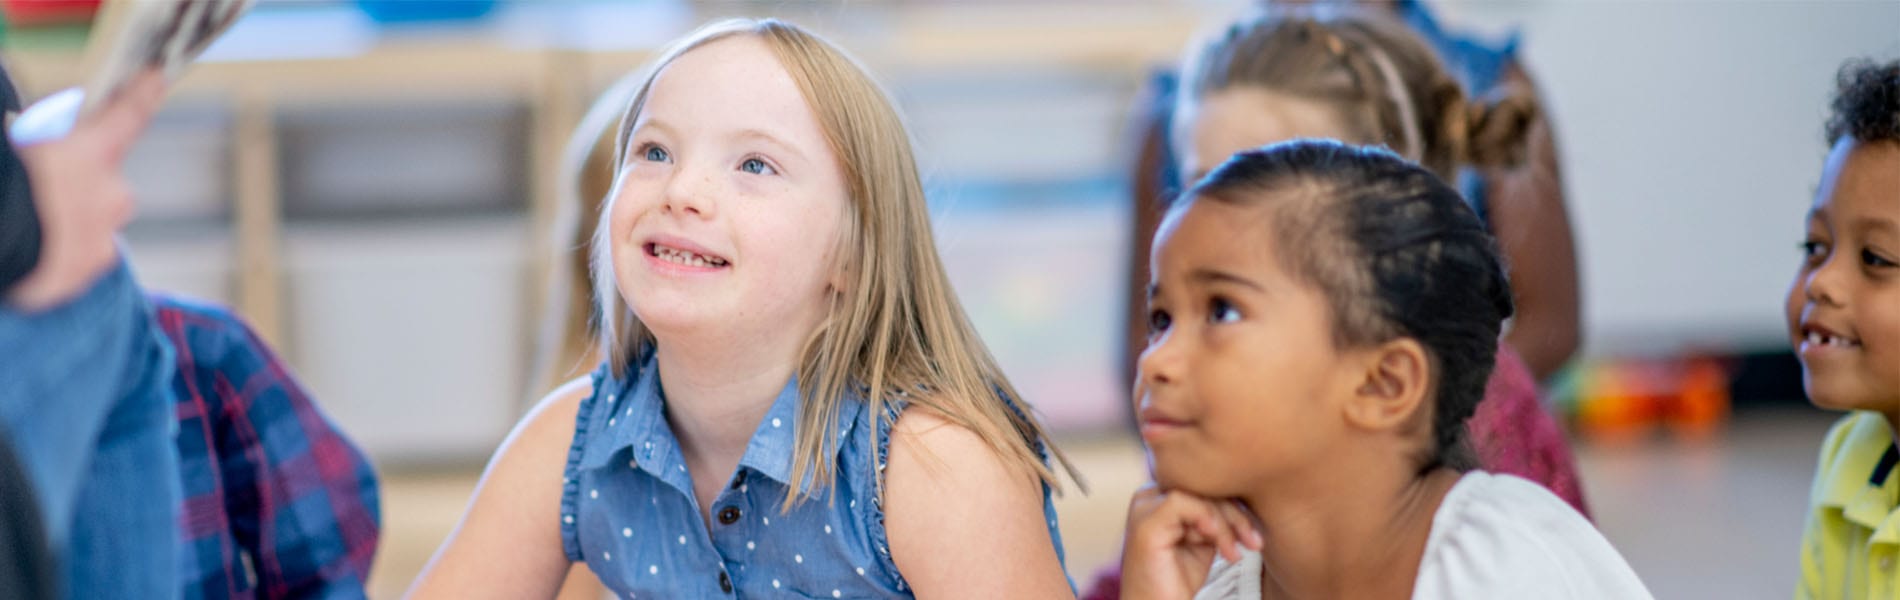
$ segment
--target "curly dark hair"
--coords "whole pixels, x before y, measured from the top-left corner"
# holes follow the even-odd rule
[[[1831,105],[1832,113],[1827,124],[1826,136],[1831,145],[1849,136],[1860,142],[1900,142],[1900,60],[1884,63],[1878,63],[1869,59],[1848,60],[1842,67],[1837,77],[1837,90]]]
[[[1363,347],[1403,337],[1415,338],[1429,353],[1435,386],[1431,394],[1432,440],[1420,460],[1420,473],[1442,466],[1464,471],[1478,466],[1466,438],[1465,421],[1475,413],[1493,366],[1502,324],[1515,311],[1509,285],[1495,241],[1461,196],[1434,173],[1383,148],[1346,145],[1338,141],[1303,139],[1237,153],[1195,185],[1173,210],[1183,210],[1196,199],[1264,207],[1273,211],[1276,245],[1289,271],[1320,288],[1333,307],[1334,340],[1342,347]]]

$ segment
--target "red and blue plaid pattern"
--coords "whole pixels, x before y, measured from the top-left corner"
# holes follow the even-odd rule
[[[183,598],[362,598],[379,534],[380,521],[376,475],[362,453],[330,422],[267,346],[237,317],[224,308],[154,294],[152,301],[161,329],[177,349],[178,370],[174,382],[179,429],[177,441],[184,495],[179,521],[185,553],[179,566]]]

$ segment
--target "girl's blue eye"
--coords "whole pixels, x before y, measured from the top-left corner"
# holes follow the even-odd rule
[[[741,163],[740,169],[747,173],[764,175],[777,173],[770,165],[759,159],[754,158],[750,158]]]
[[[1877,254],[1870,250],[1863,249],[1862,254],[1863,262],[1869,267],[1888,268],[1897,266],[1895,262],[1887,259]]]
[[[1241,317],[1240,311],[1224,299],[1216,297],[1210,301],[1209,312],[1209,322],[1216,324],[1237,322]]]
[[[1148,321],[1149,331],[1150,338],[1166,331],[1171,325],[1171,316],[1165,311],[1159,309],[1150,310]]]
[[[666,150],[656,145],[647,145],[642,152],[644,159],[651,162],[666,162],[670,157]]]

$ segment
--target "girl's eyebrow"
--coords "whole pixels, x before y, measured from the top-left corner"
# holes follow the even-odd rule
[[[761,129],[751,128],[746,128],[739,131],[734,135],[735,139],[747,139],[758,140],[776,146],[799,159],[809,161],[808,157],[796,146],[785,141],[781,138]]]
[[[1266,292],[1265,288],[1259,284],[1242,276],[1211,268],[1202,267],[1195,270],[1190,274],[1190,280],[1205,283],[1225,283],[1237,285],[1262,293]]]
[[[668,123],[661,119],[657,118],[647,118],[637,122],[633,128],[634,131],[651,129],[665,134],[672,135],[675,131]]]
[[[1224,283],[1237,285],[1248,288],[1260,293],[1266,293],[1265,288],[1257,283],[1241,276],[1206,267],[1197,269],[1190,274],[1190,280],[1197,283],[1207,284]],[[1161,293],[1161,286],[1156,283],[1152,283],[1147,286],[1147,299],[1151,304]]]
[[[1900,231],[1900,224],[1896,224],[1896,220],[1886,217],[1862,216],[1855,219],[1852,224],[1855,230],[1864,231],[1880,231],[1891,232]]]

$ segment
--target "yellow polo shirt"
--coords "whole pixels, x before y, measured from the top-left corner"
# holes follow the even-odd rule
[[[1900,462],[1900,450],[1896,450],[1893,430],[1880,413],[1854,411],[1833,425],[1823,445],[1810,497],[1810,510],[1803,536],[1801,558],[1802,580],[1796,592],[1797,599],[1900,599],[1900,527],[1900,513],[1895,510],[1900,501],[1900,476],[1894,476],[1896,462]]]

